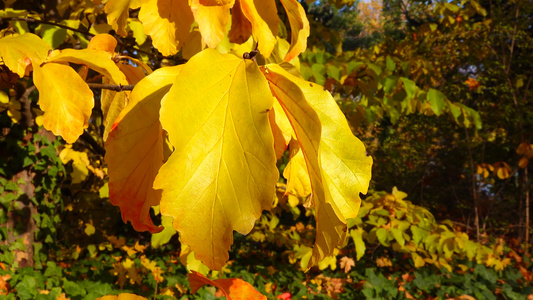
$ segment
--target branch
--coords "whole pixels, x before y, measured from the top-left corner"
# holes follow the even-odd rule
[[[99,155],[105,156],[106,152],[106,150],[86,131],[84,131],[82,135],[81,134],[80,139],[84,141],[90,145],[96,153],[101,154]]]
[[[6,18],[0,18],[0,22],[5,20],[8,21],[25,21],[29,23],[34,23],[51,25],[73,31],[91,36],[95,36],[95,35],[87,31],[83,31],[66,25],[61,24],[43,20],[41,20],[29,17],[10,17]]]
[[[116,91],[120,92],[121,91],[130,91],[134,89],[135,85],[118,85],[108,84],[92,83],[88,83],[89,88],[100,89],[104,89]]]

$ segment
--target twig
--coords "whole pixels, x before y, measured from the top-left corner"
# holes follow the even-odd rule
[[[135,85],[116,85],[110,84],[92,83],[88,83],[88,85],[90,88],[99,89],[104,89],[116,91],[120,92],[121,91],[130,91],[134,89]]]
[[[37,19],[29,17],[10,17],[6,18],[0,18],[0,22],[5,20],[6,21],[25,21],[29,23],[34,23],[50,25],[62,28],[73,31],[91,36],[95,36],[95,34],[93,34],[87,31],[83,31],[69,26],[53,22],[42,20]]]
[[[84,131],[80,138],[91,146],[95,152],[103,156],[105,156],[106,152],[106,150],[86,131]]]

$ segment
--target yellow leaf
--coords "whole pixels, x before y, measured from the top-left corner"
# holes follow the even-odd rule
[[[168,133],[171,144],[175,147],[175,151],[161,168],[154,184],[155,189],[163,189],[161,204],[161,214],[175,217],[174,228],[179,231],[183,243],[189,245],[200,260],[212,269],[220,269],[228,258],[228,251],[233,241],[233,229],[245,235],[251,230],[262,211],[271,207],[278,175],[272,134],[266,110],[272,107],[273,99],[268,88],[268,84],[254,62],[237,57],[231,54],[221,54],[212,49],[206,49],[195,56],[184,66],[171,89],[162,102],[161,119],[163,127]]]
[[[270,65],[262,70],[270,84],[271,91],[280,103],[292,125],[307,166],[312,189],[312,200],[315,206],[317,225],[317,232],[315,244],[308,268],[313,266],[326,257],[331,255],[336,247],[343,244],[346,234],[346,221],[333,200],[329,190],[324,184],[319,155],[319,146],[322,128],[320,120],[316,112],[306,99],[301,88],[297,83],[300,79],[292,75],[277,65]]]
[[[30,33],[26,33],[22,35],[14,37],[7,37],[0,39],[0,56],[2,59],[2,63],[14,73],[18,74],[19,77],[23,77],[29,75],[32,70],[32,62],[36,65],[40,65],[46,58],[50,47],[48,43],[44,41],[36,35]]]
[[[229,4],[234,5],[232,4],[236,1],[234,0],[197,0],[201,5],[208,6],[220,6]]]
[[[309,174],[307,170],[307,167],[303,153],[299,148],[297,143],[295,140],[291,145],[291,153],[290,160],[285,169],[283,175],[287,180],[286,193],[298,196],[304,198],[311,194],[312,190]]]
[[[182,47],[182,43],[187,40],[194,18],[187,0],[149,0],[142,5],[139,14],[139,19],[143,24],[145,33],[151,36],[153,45],[165,56],[169,56],[175,54]]]
[[[232,0],[228,3],[222,2],[218,4],[208,6],[202,5],[200,0],[191,0],[191,9],[198,26],[203,39],[210,48],[216,48],[217,46],[224,37],[226,31],[226,27],[230,19],[230,9],[233,5]]]
[[[126,37],[127,33],[125,29],[129,15],[129,9],[131,0],[110,0],[105,4],[104,10],[107,15],[107,20],[108,22],[116,32],[118,34]]]
[[[522,157],[519,162],[518,165],[521,168],[526,168],[528,164],[529,160],[527,157]]]
[[[279,102],[274,101],[273,107],[269,112],[269,118],[273,133],[274,137],[274,145],[276,153],[276,158],[279,159],[283,154],[292,138],[294,134],[292,128],[288,119]]]
[[[231,18],[232,16],[231,28],[228,34],[229,41],[233,43],[241,44],[247,41],[252,33],[252,26],[249,20],[245,16],[241,8],[240,0],[236,0],[232,10]]]
[[[289,21],[291,28],[291,46],[289,51],[286,55],[284,59],[287,63],[296,57],[301,53],[306,50],[307,46],[307,39],[310,33],[310,28],[309,23],[307,19],[305,11],[301,5],[297,0],[280,0],[286,10]]]
[[[163,161],[163,134],[159,118],[160,101],[169,89],[180,71],[182,66],[158,69],[138,83],[131,94],[129,103],[116,119],[105,146],[106,150],[105,160],[108,164],[109,184],[109,196],[112,204],[120,207],[124,222],[130,221],[135,229],[139,231],[149,231],[153,233],[162,230],[154,225],[149,215],[150,207],[158,204],[161,197],[161,191],[157,191],[152,188],[152,184]]]
[[[47,62],[66,62],[85,65],[97,72],[107,77],[116,84],[128,85],[128,83],[125,76],[110,58],[108,52],[100,50],[90,49],[83,49],[79,50],[71,49],[66,49],[62,50],[56,50],[51,53],[48,58]]]
[[[90,236],[95,233],[95,228],[92,224],[88,223],[85,223],[86,227],[84,231],[88,236]]]
[[[94,105],[94,101],[92,92],[87,85],[71,67],[59,64],[49,63],[42,66],[34,65],[34,72],[33,76],[35,85],[39,91],[39,106],[44,111],[43,122],[44,127],[57,135],[61,135],[68,143],[74,143],[88,125],[88,121]]]
[[[103,123],[104,127],[103,140],[106,141],[111,130],[115,120],[126,105],[127,94],[131,93],[124,91],[120,92],[104,89],[103,89],[101,93],[101,108],[103,115]],[[109,84],[112,82],[106,76],[102,80],[102,84]]]
[[[73,172],[70,174],[72,179],[72,183],[75,184],[80,183],[84,181],[88,175],[89,171],[88,167],[90,164],[87,153],[83,152],[76,151],[72,149],[71,145],[66,145],[64,149],[61,151],[59,156],[63,164],[65,164],[71,161],[73,162],[72,164]]]
[[[372,157],[366,155],[365,146],[352,132],[344,115],[329,92],[324,90],[321,86],[311,83],[289,73],[279,66],[275,65],[268,65],[269,73],[276,73],[287,78],[296,84],[311,107],[316,112],[322,127],[320,146],[320,156],[323,179],[328,188],[334,202],[345,218],[355,218],[358,213],[361,201],[358,193],[366,194],[371,176]]]
[[[273,50],[276,43],[276,39],[273,33],[268,24],[262,17],[256,4],[254,0],[241,0],[241,9],[245,17],[251,22],[252,26],[252,33],[255,39],[258,43],[258,49],[262,55],[266,58],[268,58]]]
[[[148,299],[134,294],[128,293],[122,293],[118,295],[109,295],[98,298],[95,300],[146,300]]]

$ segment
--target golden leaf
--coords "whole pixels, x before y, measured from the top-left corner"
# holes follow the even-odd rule
[[[189,36],[191,24],[195,21],[187,0],[149,0],[142,5],[139,14],[139,19],[143,24],[145,33],[151,36],[153,45],[165,56],[169,56],[177,53]]]
[[[212,49],[206,49],[195,56],[184,66],[171,89],[163,100],[161,111],[161,121],[175,150],[160,170],[153,187],[162,190],[161,213],[175,218],[173,226],[179,232],[183,243],[189,245],[199,259],[211,269],[221,269],[229,257],[228,251],[233,241],[233,229],[245,235],[251,230],[263,210],[271,207],[278,177],[272,134],[266,110],[272,106],[273,100],[268,88],[268,84],[254,62],[237,57],[231,54],[221,54]]]
[[[61,135],[68,143],[74,143],[87,127],[94,103],[93,94],[87,85],[71,67],[59,64],[49,63],[40,67],[35,63],[33,77],[35,85],[39,91],[39,106],[44,111],[43,120],[44,127],[57,135]]]

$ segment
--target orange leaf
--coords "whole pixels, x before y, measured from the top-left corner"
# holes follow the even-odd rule
[[[221,290],[228,300],[251,300],[255,299],[260,300],[267,299],[265,295],[260,294],[255,288],[248,283],[240,279],[233,278],[212,280],[199,273],[195,271],[191,271],[188,277],[192,293],[196,293],[198,289],[207,284],[215,286]]]
[[[106,143],[106,154],[105,158],[108,164],[110,201],[121,208],[122,217],[125,222],[130,221],[137,231],[159,232],[163,229],[154,225],[149,215],[150,206],[158,205],[161,198],[161,191],[157,191],[152,188],[153,181],[164,159],[163,144],[163,133],[159,119],[160,100],[169,89],[175,78],[181,69],[181,65],[176,67],[159,69],[140,81],[132,92],[128,106],[120,113],[113,126]]]
[[[109,54],[114,54],[114,51],[117,45],[117,40],[112,36],[108,34],[104,33],[105,34],[99,34],[93,37],[89,43],[87,49],[101,50],[104,51],[111,53]]]
[[[351,269],[354,265],[355,267],[355,261],[351,258],[346,257],[348,256],[344,256],[343,258],[342,256],[340,263],[340,267],[343,268],[345,273],[348,273]]]
[[[480,86],[480,83],[473,78],[470,78],[466,81],[465,82],[468,86],[471,91],[476,89],[476,88]]]

